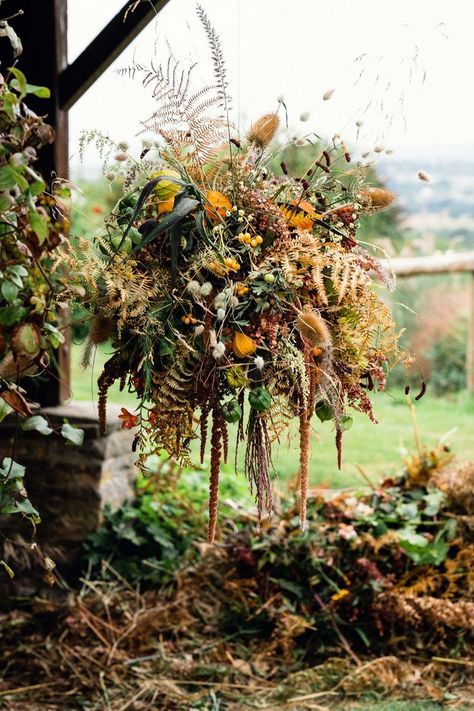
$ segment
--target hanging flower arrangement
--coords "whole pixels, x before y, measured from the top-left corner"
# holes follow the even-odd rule
[[[338,137],[322,148],[317,142],[304,170],[293,176],[281,156],[286,146],[279,143],[280,117],[273,112],[255,121],[245,136],[239,136],[228,119],[229,101],[220,41],[201,8],[197,11],[208,37],[215,66],[216,84],[193,92],[190,80],[192,69],[184,71],[174,59],[158,69],[134,66],[131,72],[144,72],[144,83],[152,87],[158,108],[144,126],[159,136],[157,158],[146,148],[139,161],[127,160],[123,195],[106,221],[105,230],[93,243],[81,239],[78,253],[64,255],[75,279],[83,284],[94,320],[89,339],[92,345],[111,339],[114,351],[99,378],[99,414],[105,429],[107,390],[117,380],[138,396],[136,413],[122,412],[123,426],[136,429],[135,447],[142,465],[151,452],[165,453],[187,466],[193,463],[192,441],[199,437],[201,462],[210,442],[209,540],[215,539],[220,466],[228,454],[229,425],[233,425],[237,448],[245,447],[245,472],[256,497],[259,515],[272,508],[272,444],[295,417],[299,422],[301,524],[305,521],[312,417],[334,421],[337,454],[340,465],[343,432],[351,423],[348,408],[360,409],[374,419],[368,392],[385,386],[385,371],[398,357],[396,332],[389,310],[379,294],[377,282],[391,283],[386,267],[356,241],[359,220],[394,201],[391,192],[366,187],[361,166],[352,167],[347,150]]]

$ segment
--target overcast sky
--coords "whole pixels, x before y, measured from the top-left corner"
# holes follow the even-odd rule
[[[251,119],[277,107],[277,96],[284,95],[294,131],[313,130],[328,137],[339,131],[347,141],[365,149],[381,144],[401,154],[407,151],[449,150],[473,144],[474,106],[472,87],[474,3],[468,0],[399,0],[390,3],[377,0],[219,0],[200,0],[222,40],[229,71],[230,92],[234,99],[235,121],[245,128]],[[134,57],[146,63],[156,53],[165,59],[169,42],[176,56],[188,62],[200,61],[195,77],[198,86],[212,79],[207,42],[195,13],[195,0],[171,0],[158,16],[71,111],[71,159],[76,166],[78,139],[81,129],[100,129],[119,140],[132,138],[140,129],[140,122],[153,111],[153,101],[137,80],[121,79],[113,69],[130,63]],[[69,0],[69,52],[71,61],[123,4],[124,0]],[[306,124],[299,123],[299,113],[310,111],[311,117]],[[323,94],[334,88],[330,101],[322,101]],[[359,131],[354,122],[364,121]]]

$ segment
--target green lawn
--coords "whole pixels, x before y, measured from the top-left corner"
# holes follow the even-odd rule
[[[365,484],[356,467],[360,465],[374,482],[395,471],[400,465],[401,449],[413,449],[413,438],[410,418],[402,390],[390,394],[376,394],[375,399],[375,409],[380,424],[374,425],[364,415],[354,413],[354,426],[344,435],[344,455],[342,472],[337,471],[333,429],[331,423],[319,423],[315,417],[314,428],[312,462],[312,484],[336,487]],[[451,431],[447,441],[461,458],[474,458],[474,401],[462,393],[448,398],[436,398],[428,393],[416,405],[419,425],[424,441],[434,444],[443,436]],[[74,400],[97,400],[96,380],[107,357],[107,349],[99,350],[96,355],[94,367],[85,372],[80,366],[82,347],[74,346],[72,356],[73,363],[72,386]],[[282,482],[288,482],[298,472],[298,461],[296,428],[275,449],[275,467]],[[133,411],[135,399],[127,393],[120,393],[116,385],[110,392],[110,402],[120,403]],[[231,473],[232,467],[228,466],[224,469]],[[231,452],[230,461],[234,461]]]

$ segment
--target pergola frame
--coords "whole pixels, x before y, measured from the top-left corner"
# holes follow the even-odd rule
[[[68,15],[67,0],[4,0],[0,5],[0,19],[17,15],[10,22],[22,41],[24,50],[18,61],[18,66],[25,74],[30,83],[47,86],[51,91],[51,97],[47,100],[29,97],[29,106],[40,115],[47,115],[47,120],[55,129],[56,139],[53,145],[45,147],[40,153],[38,167],[47,180],[53,177],[69,179],[69,149],[68,112],[74,105],[143,29],[161,10],[170,0],[129,0],[115,16],[72,63],[68,65],[67,50],[67,37]],[[70,337],[68,333],[65,344],[58,350],[58,372],[41,381],[33,380],[38,383],[32,395],[42,406],[58,405],[70,398]],[[12,55],[5,39],[0,45],[1,73],[12,64]]]

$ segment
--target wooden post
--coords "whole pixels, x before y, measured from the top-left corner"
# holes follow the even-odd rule
[[[466,383],[468,394],[473,397],[474,393],[474,272],[471,272],[470,277],[470,286],[469,313],[468,336],[466,358]]]

